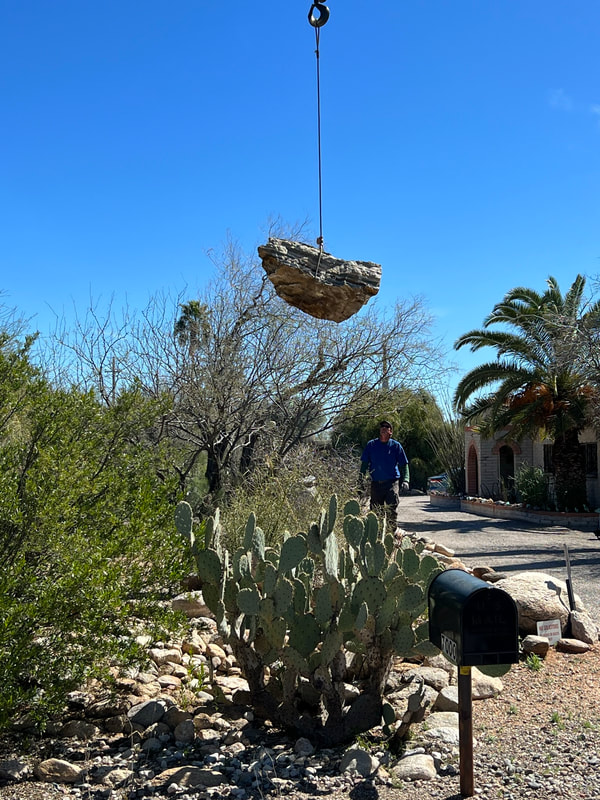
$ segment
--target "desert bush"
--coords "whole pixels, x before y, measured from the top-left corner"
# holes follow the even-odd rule
[[[360,453],[350,448],[338,448],[300,445],[284,459],[265,462],[263,468],[248,474],[246,481],[237,488],[222,505],[220,512],[226,546],[234,551],[242,542],[248,516],[248,509],[253,509],[261,524],[267,546],[280,544],[285,531],[292,533],[307,529],[313,520],[318,517],[325,498],[336,492],[341,504],[356,496]]]
[[[546,476],[542,468],[523,464],[517,471],[514,480],[514,485],[517,498],[518,501],[535,508],[548,509],[550,505],[550,495],[548,481]]]
[[[133,631],[136,619],[143,618],[149,630],[177,624],[164,610],[162,601],[173,594],[186,567],[176,535],[169,533],[174,487],[157,479],[154,451],[144,445],[142,435],[149,411],[136,393],[126,394],[109,409],[98,403],[93,394],[53,389],[39,375],[13,397],[11,420],[0,441],[0,548],[3,557],[0,590],[0,726],[16,715],[27,712],[40,720],[62,703],[65,693],[108,665],[139,657]]]

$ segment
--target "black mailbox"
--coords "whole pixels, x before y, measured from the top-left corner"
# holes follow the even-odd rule
[[[460,666],[472,666],[515,663],[519,661],[518,638],[518,615],[515,603],[508,593],[459,569],[448,569],[436,576],[430,585],[428,598],[429,612],[429,638],[452,662]]]

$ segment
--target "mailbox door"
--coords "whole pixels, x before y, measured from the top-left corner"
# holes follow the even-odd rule
[[[465,604],[462,621],[462,665],[477,665],[515,663],[518,661],[518,616],[516,606],[512,598],[505,591],[489,586],[472,593]]]

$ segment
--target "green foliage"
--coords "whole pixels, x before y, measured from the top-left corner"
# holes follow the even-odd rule
[[[543,665],[543,661],[537,654],[533,653],[529,653],[526,658],[525,663],[528,668],[533,671],[540,671]]]
[[[586,303],[584,298],[585,278],[579,274],[566,293],[562,294],[555,278],[548,277],[546,291],[541,293],[526,287],[517,287],[509,291],[485,319],[483,329],[469,331],[456,341],[455,349],[468,345],[473,353],[488,346],[495,351],[495,357],[467,373],[458,384],[455,395],[456,406],[467,422],[476,423],[485,437],[509,429],[512,438],[544,435],[553,439],[556,503],[559,510],[580,509],[586,507],[586,484],[584,467],[579,452],[579,434],[590,421],[598,395],[597,385],[591,377],[583,345],[586,331],[597,331],[600,314],[600,302]]]
[[[441,419],[438,425],[434,426],[428,434],[428,440],[441,466],[441,470],[448,475],[448,493],[456,495],[464,495],[466,490],[465,477],[465,453],[464,424],[461,419],[454,417],[448,419]]]
[[[336,451],[325,447],[317,449],[313,447],[300,446],[288,458],[275,464],[268,464],[248,475],[245,483],[223,501],[220,508],[226,546],[233,552],[244,540],[249,508],[253,508],[263,532],[266,546],[276,546],[281,543],[285,531],[293,532],[303,530],[310,532],[311,521],[319,516],[325,498],[336,493],[342,503],[355,496],[355,480],[357,468],[356,455],[342,448]],[[342,522],[333,515],[332,523],[339,528]]]
[[[351,408],[351,417],[337,423],[335,430],[335,446],[350,445],[361,451],[369,440],[379,435],[378,421],[385,418],[390,421],[393,427],[393,437],[402,443],[410,462],[411,485],[415,488],[426,490],[427,476],[438,473],[445,468],[432,444],[443,425],[443,417],[434,397],[428,392],[422,389],[411,389],[403,387],[389,390],[376,389],[366,396],[361,396]],[[355,461],[358,469],[357,455]]]
[[[206,524],[211,533],[206,549],[192,548],[203,587],[204,599],[215,615],[220,632],[231,645],[249,685],[256,714],[322,743],[340,743],[381,723],[382,714],[387,725],[391,721],[389,710],[383,706],[382,694],[393,656],[417,657],[428,647],[428,627],[422,619],[427,607],[427,588],[442,568],[436,559],[406,539],[398,550],[370,512],[365,519],[355,515],[356,502],[349,502],[344,509],[343,538],[336,539],[337,498],[331,498],[327,512],[323,511],[307,532],[284,538],[273,550],[252,547],[257,529],[254,513],[248,518],[242,543],[232,558],[218,543],[223,537],[219,520],[215,518]],[[353,678],[347,672],[347,656],[353,653],[356,682],[368,702],[346,707],[344,683]],[[190,507],[182,501],[174,512],[178,531],[188,543],[193,540]],[[304,684],[313,686],[314,702],[308,710]],[[353,713],[355,708],[364,708],[364,713]]]
[[[147,446],[144,436],[155,410],[136,392],[123,393],[110,408],[100,404],[92,393],[55,389],[29,364],[27,349],[6,340],[0,346],[0,551],[3,561],[0,591],[0,727],[16,714],[28,712],[39,718],[63,701],[64,693],[109,664],[140,657],[133,635],[136,620],[145,618],[148,629],[163,629],[168,620],[158,601],[165,591],[173,591],[183,572],[177,535],[164,533],[174,496],[173,487],[159,480],[156,469],[157,452]]]
[[[515,489],[518,501],[535,508],[542,509],[549,509],[550,501],[550,496],[547,478],[542,468],[523,464],[517,471],[514,480]]]

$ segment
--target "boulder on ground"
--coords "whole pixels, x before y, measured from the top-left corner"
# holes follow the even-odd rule
[[[561,632],[566,633],[570,610],[566,583],[546,573],[529,571],[515,574],[497,581],[495,585],[508,593],[513,599],[517,605],[519,631],[522,635],[537,634],[537,622],[559,619],[561,626]],[[580,598],[575,596],[577,609],[584,610]]]

